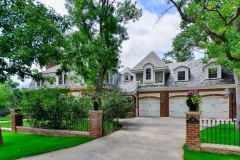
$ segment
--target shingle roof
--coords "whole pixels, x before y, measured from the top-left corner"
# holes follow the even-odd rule
[[[148,63],[152,64],[154,67],[155,68],[165,68],[166,66],[166,65],[157,55],[153,50],[152,52],[151,52],[141,61],[131,70],[139,70],[143,69],[144,65]]]

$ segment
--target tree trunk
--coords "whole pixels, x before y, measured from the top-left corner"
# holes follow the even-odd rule
[[[237,122],[239,122],[240,120],[240,81],[238,77],[238,75],[234,74],[236,89],[236,96],[235,94],[236,98],[236,112],[237,114],[236,113],[237,117]],[[239,127],[238,124],[237,126],[236,124],[238,130]],[[239,72],[238,74],[240,74]]]
[[[240,120],[240,81],[238,77],[238,75],[234,74],[236,89],[236,108],[237,122],[239,122]],[[240,23],[237,18],[233,23],[235,28],[236,28],[237,32],[240,32]],[[237,6],[234,14],[234,16],[238,14],[240,5],[240,3],[238,7]],[[237,129],[239,129],[239,125],[235,125],[237,126]],[[240,74],[239,72],[238,74]]]
[[[98,77],[98,82],[96,87],[96,91],[97,93],[101,93],[102,92],[102,88],[104,79],[104,76],[106,72],[106,68],[107,67],[103,66],[100,71]]]
[[[0,128],[0,146],[4,145],[3,144],[3,140],[2,136],[1,127]]]

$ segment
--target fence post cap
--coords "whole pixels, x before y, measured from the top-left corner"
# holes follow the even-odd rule
[[[185,112],[186,115],[200,115],[200,112],[199,111],[195,112],[197,111],[191,112],[190,110],[189,112]]]
[[[103,113],[103,110],[89,110],[89,113]]]

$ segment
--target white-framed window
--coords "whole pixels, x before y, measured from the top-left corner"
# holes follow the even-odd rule
[[[124,77],[124,81],[129,81],[130,79],[130,78],[129,74],[125,74]]]
[[[220,65],[214,65],[214,63],[211,63],[203,67],[205,79],[211,79],[209,80],[214,79],[220,79],[222,78],[222,74],[221,67]]]
[[[190,72],[190,68],[183,66],[181,66],[174,69],[174,81],[189,81]]]
[[[64,85],[64,75],[62,74],[63,75],[59,75],[58,78],[58,85]]]
[[[217,78],[217,68],[208,68],[208,78],[211,78],[209,79],[213,78]]]
[[[41,87],[42,85],[42,80],[38,80],[40,81],[36,81],[36,87]]]
[[[155,83],[158,84],[163,84],[164,82],[164,71],[156,71],[154,72],[155,74]]]
[[[185,76],[185,71],[179,71],[177,72],[178,76],[177,74],[178,78],[178,82],[179,81],[185,80],[186,74]]]
[[[152,69],[148,68],[146,70],[146,80],[151,80],[151,70]]]
[[[108,76],[109,85],[110,84],[114,84],[114,78],[113,74],[109,73]]]

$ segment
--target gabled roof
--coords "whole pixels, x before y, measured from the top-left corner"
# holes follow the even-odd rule
[[[151,52],[141,61],[131,70],[141,70],[143,69],[145,64],[151,64],[155,67],[153,68],[165,68],[167,67],[165,63],[160,59],[154,51]]]

